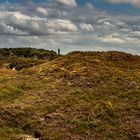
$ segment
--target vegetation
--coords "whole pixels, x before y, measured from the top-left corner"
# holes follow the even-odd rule
[[[0,54],[1,58],[3,57],[10,56],[14,56],[12,55],[19,57],[33,58],[34,57],[40,59],[47,59],[51,60],[55,58],[57,54],[55,53],[57,52],[45,50],[43,49],[27,48],[1,48],[0,50]]]
[[[140,56],[133,56],[133,55],[121,52],[73,52],[52,61],[46,61],[45,63],[17,71],[9,70],[11,69],[0,70],[0,94],[0,140],[19,140],[27,138],[27,136],[32,136],[32,138],[38,138],[41,140],[68,140],[72,139],[77,140],[135,140],[140,139],[140,125],[139,127],[140,118]]]
[[[19,69],[25,68],[32,67],[32,66],[40,64],[46,62],[46,60],[51,61],[49,60],[53,60],[58,57],[56,53],[57,52],[45,50],[43,49],[27,48],[3,48],[1,49],[0,50],[0,65],[2,68],[3,64],[8,67],[12,69],[13,68],[17,69],[15,70],[21,70]]]

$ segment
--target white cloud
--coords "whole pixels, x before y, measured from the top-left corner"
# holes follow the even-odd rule
[[[62,4],[64,4],[68,6],[74,7],[78,5],[77,4],[75,0],[55,0],[58,2]]]
[[[36,16],[32,17],[28,15],[26,15],[20,12],[13,12],[6,16],[5,15],[5,19],[8,24],[12,26],[9,27],[15,28],[24,32],[26,32],[31,35],[39,35],[56,34],[60,34],[64,33],[64,34],[68,32],[77,32],[78,30],[77,26],[69,20],[67,19],[59,19],[53,18],[55,19],[41,18]],[[10,30],[10,34],[12,33]],[[40,7],[39,9],[41,10]]]
[[[140,38],[140,31],[133,31],[129,33],[129,36],[132,37],[136,38]]]
[[[41,7],[37,7],[36,10],[37,12],[44,15],[44,16],[48,16],[48,12],[45,8]]]
[[[90,8],[91,9],[96,7],[91,3],[87,3],[85,4],[87,8]]]
[[[103,24],[105,22],[110,22],[110,20],[107,16],[107,18],[102,18],[98,19],[97,23],[99,24]]]
[[[48,28],[56,31],[56,32],[59,31],[67,31],[74,32],[78,31],[78,29],[76,25],[74,25],[71,21],[64,19],[66,20],[60,19],[51,19],[53,20],[49,20],[47,23],[47,26]]]
[[[20,12],[13,12],[11,16],[14,16],[12,17],[19,21],[28,20],[31,18],[30,16],[23,14]]]
[[[94,31],[94,29],[92,25],[91,24],[81,23],[80,25],[81,29],[88,31]]]
[[[103,27],[106,29],[111,29],[109,30],[113,29],[114,25],[109,22],[110,21],[106,21],[103,23]]]
[[[120,38],[118,33],[114,33],[114,34],[104,36],[99,38],[101,41],[108,43],[116,43],[123,44],[126,42],[124,40]]]
[[[133,30],[129,28],[122,28],[119,30],[125,33],[131,32]]]
[[[41,28],[45,27],[40,24],[43,23],[43,19],[41,18],[35,17],[31,17],[27,15],[23,14],[19,12],[14,12],[14,13],[10,15],[7,17],[7,21],[5,22],[9,22],[9,24],[18,29],[29,33],[30,34],[45,34],[44,29]]]

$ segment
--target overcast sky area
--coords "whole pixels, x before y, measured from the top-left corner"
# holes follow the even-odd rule
[[[60,48],[62,53],[65,54],[71,51],[77,50],[88,51],[105,51],[112,50],[123,51],[131,53],[140,55],[140,0],[11,0],[7,1],[3,0],[0,0],[0,48],[7,47],[27,47],[42,48],[57,51],[58,48]]]

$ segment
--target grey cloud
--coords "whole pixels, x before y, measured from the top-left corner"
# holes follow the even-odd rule
[[[10,12],[5,14],[5,19],[2,19],[9,25],[11,26],[8,26],[17,30],[21,30],[21,31],[29,33],[31,35],[42,35],[53,34],[61,32],[74,32],[78,31],[78,28],[72,22],[67,19],[49,19],[45,18],[33,17],[23,14],[22,13],[18,11],[19,12]],[[9,29],[10,34],[12,33]],[[9,34],[8,32],[7,30],[7,34]]]
[[[136,38],[140,38],[140,31],[133,31],[129,33],[129,37]]]
[[[13,35],[21,35],[19,34],[23,35],[27,35],[27,33],[17,29],[16,28],[15,30],[13,26],[10,26],[4,23],[0,23],[0,34],[4,34]]]

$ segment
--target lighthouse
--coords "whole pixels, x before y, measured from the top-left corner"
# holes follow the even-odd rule
[[[61,53],[60,48],[58,48],[58,55],[62,54]]]

